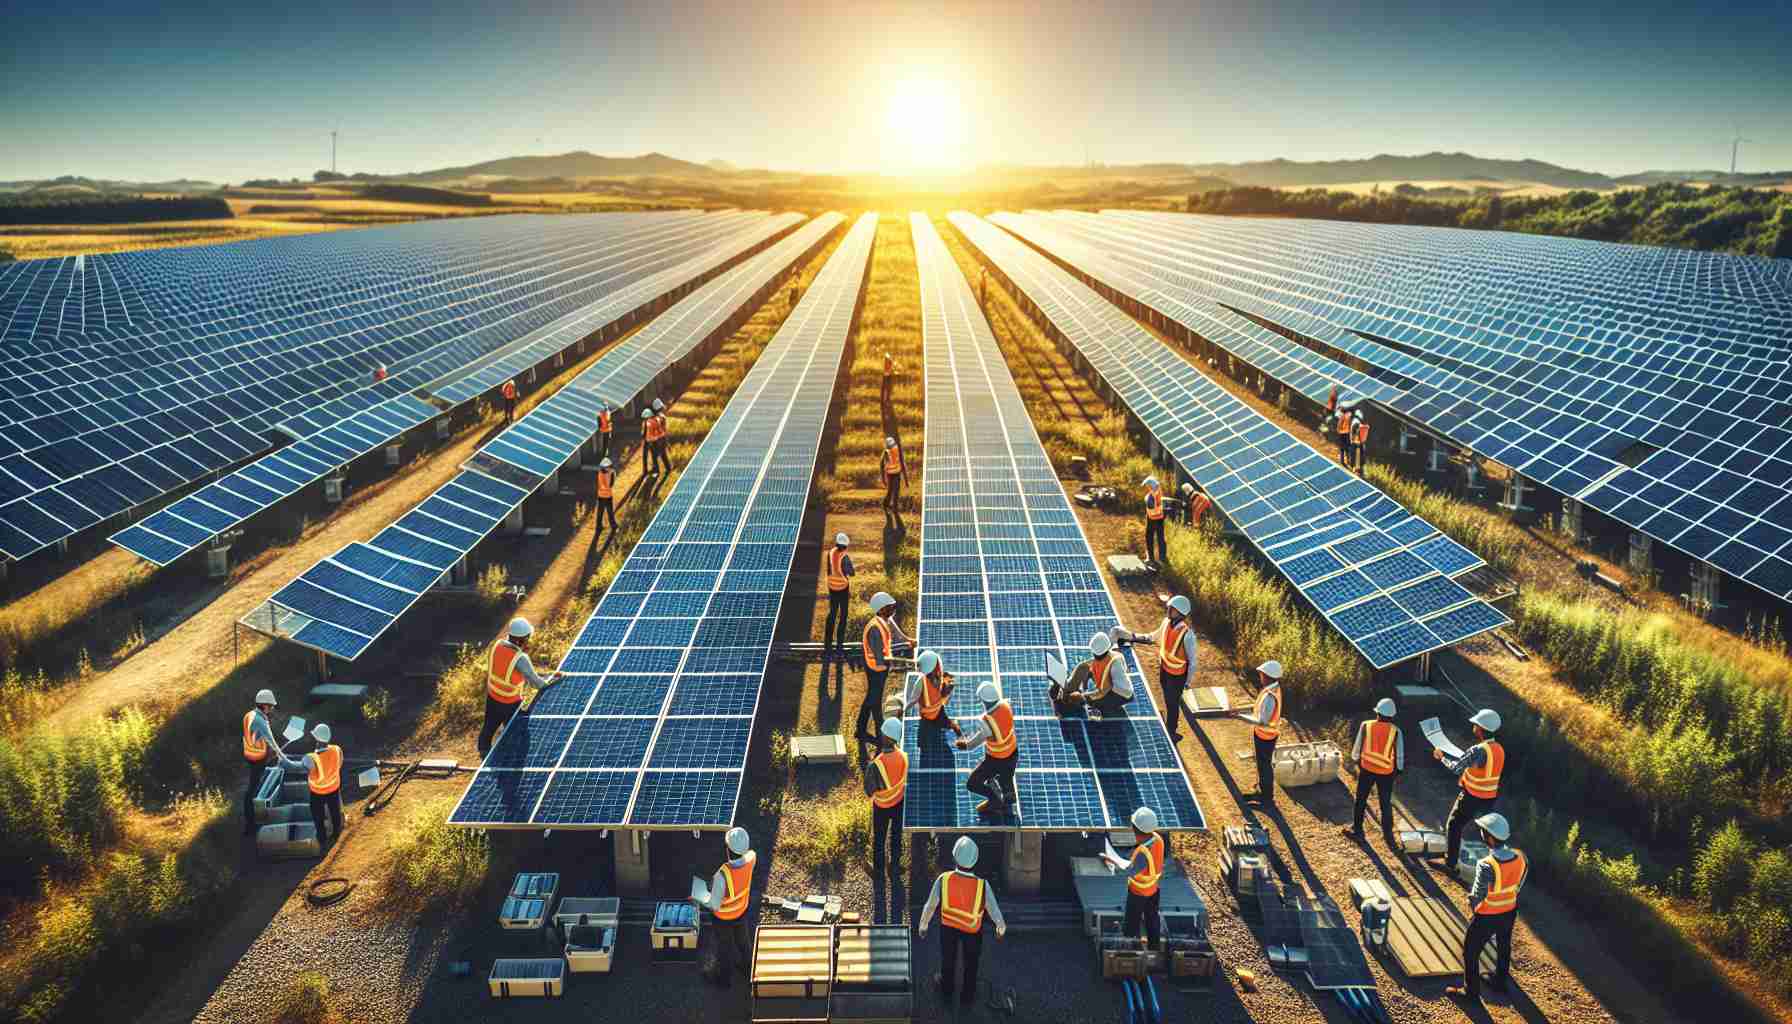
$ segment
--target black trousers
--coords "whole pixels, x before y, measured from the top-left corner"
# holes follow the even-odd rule
[[[1182,699],[1186,686],[1188,677],[1186,671],[1178,676],[1165,673],[1160,670],[1160,690],[1164,708],[1164,718],[1169,733],[1173,736],[1178,735],[1178,728],[1182,709]]]
[[[1494,809],[1496,800],[1474,796],[1460,788],[1447,820],[1446,831],[1447,840],[1446,865],[1453,872],[1458,861],[1463,832],[1479,816],[1489,813]]]
[[[856,728],[857,735],[875,744],[878,729],[882,721],[882,706],[888,670],[877,671],[866,668],[866,693],[859,710]]]
[[[1123,696],[1111,690],[1102,697],[1077,704],[1073,704],[1063,699],[1064,693],[1057,689],[1057,684],[1052,684],[1048,692],[1053,700],[1056,713],[1063,715],[1074,711],[1077,706],[1092,708],[1103,715],[1115,714],[1132,702],[1132,698]]]
[[[512,398],[505,398],[507,422],[514,422],[514,418],[516,403],[516,399]]]
[[[1273,775],[1273,755],[1277,740],[1266,740],[1253,735],[1255,762],[1258,780],[1259,798],[1265,806],[1273,807],[1275,802],[1275,785]]]
[[[892,375],[888,374],[884,374],[881,379],[880,396],[880,403],[885,406],[889,405],[891,401],[892,391]]]
[[[1354,817],[1354,829],[1360,834],[1363,830],[1365,814],[1371,789],[1376,791],[1382,831],[1390,846],[1394,843],[1391,801],[1394,779],[1394,774],[1378,775],[1359,767],[1355,796]]]
[[[314,793],[310,794],[309,801],[311,816],[320,845],[327,843],[330,835],[340,836],[343,828],[343,817],[340,790],[332,793],[321,795]],[[326,809],[330,820],[332,830],[327,833],[325,827]]]
[[[985,756],[967,780],[966,787],[970,792],[991,800],[1004,807],[1015,798],[1014,779],[1018,761],[1017,754],[1001,758]],[[990,784],[991,780],[999,780],[1002,788],[999,798]]]
[[[614,510],[614,498],[598,497],[596,501],[596,525],[600,534],[604,523],[607,518],[610,531],[614,534],[618,528]]]
[[[652,457],[653,443],[644,438],[641,442],[640,447],[642,458],[642,476],[648,476],[652,474]]]
[[[901,865],[903,802],[898,802],[895,806],[888,808],[872,807],[873,840],[872,853],[874,877],[884,876],[886,862],[885,853],[886,835],[888,846],[888,860],[894,877],[901,877]]]
[[[490,752],[494,737],[498,731],[511,717],[518,707],[518,703],[506,703],[495,700],[488,694],[486,698],[484,720],[476,745],[482,759]]]
[[[851,592],[849,588],[829,591],[829,608],[824,630],[824,650],[830,646],[839,647],[844,655],[847,642],[849,608]]]
[[[1158,948],[1161,944],[1160,892],[1147,896],[1141,896],[1128,888],[1124,913],[1124,933],[1129,937],[1147,936],[1151,948]]]
[[[247,835],[256,832],[254,808],[254,800],[264,779],[264,774],[272,765],[270,761],[248,764],[248,782],[243,798],[243,833]]]
[[[1337,441],[1340,462],[1348,467],[1349,464],[1349,452],[1350,444],[1346,435],[1338,434]]]
[[[651,448],[656,461],[662,474],[669,474],[671,468],[668,453],[669,440],[662,438],[652,442]]]
[[[949,999],[960,987],[955,983],[956,963],[962,961],[963,969],[961,1002],[967,1005],[975,1001],[981,946],[981,932],[968,933],[941,922],[939,930],[941,937],[941,992]]]
[[[897,510],[900,499],[901,483],[902,479],[901,474],[886,474],[886,495],[883,501],[883,508],[893,511]]]
[[[1165,526],[1165,519],[1148,519],[1146,520],[1145,543],[1147,555],[1147,561],[1156,561],[1161,562],[1166,559]]]
[[[713,941],[716,949],[717,967],[721,982],[726,985],[731,983],[731,975],[737,972],[745,978],[748,973],[750,958],[750,943],[748,915],[744,913],[741,917],[730,921],[712,919]]]
[[[1471,996],[1478,998],[1482,982],[1479,962],[1483,949],[1490,939],[1495,942],[1496,967],[1494,978],[1503,985],[1509,977],[1511,950],[1511,939],[1516,917],[1515,911],[1492,915],[1472,914],[1466,931],[1463,951],[1464,987]]]
[[[611,432],[600,432],[597,437],[597,458],[599,461],[612,455],[612,445],[613,431]]]

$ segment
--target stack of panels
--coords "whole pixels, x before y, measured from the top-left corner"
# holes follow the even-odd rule
[[[1007,234],[970,215],[954,214],[951,221],[1044,312],[1056,328],[1087,360],[1212,501],[1374,667],[1383,668],[1509,623],[1507,618],[1451,579],[1484,564],[1479,558],[1326,457],[1309,448],[1212,381],[1087,286]],[[994,219],[1024,236],[1031,224],[1003,213]]]
[[[329,426],[288,448],[282,449],[113,535],[112,541],[159,565],[165,565],[341,466],[375,449],[439,414],[437,408],[409,394],[401,394]],[[419,389],[446,370],[456,374],[448,383],[429,391],[439,401],[456,404],[489,390],[488,377],[495,383],[617,321],[653,299],[714,270],[717,265],[789,227],[796,215],[744,219],[720,242],[672,268],[626,284],[642,272],[639,266],[616,275],[617,291],[506,348],[497,359],[470,373],[462,366],[465,351],[439,354],[380,384],[316,410],[305,422],[291,421],[283,426],[310,428],[313,420],[327,422],[330,415],[349,413],[358,397]],[[654,254],[647,267],[688,254],[711,240],[706,234]]]
[[[1194,294],[1324,341],[1367,364],[1379,378],[1413,382],[1381,401],[1453,443],[1503,465],[1779,597],[1792,595],[1792,428],[1792,383],[1785,371],[1792,330],[1784,261],[1487,233],[1301,222],[1247,226],[1223,218],[1165,218],[1118,213],[1080,220],[1098,222],[1111,250],[1140,238],[1179,255]]]
[[[604,295],[625,275],[652,273],[669,246],[688,257],[739,226],[749,215],[679,216],[671,219],[519,218],[543,229],[531,240],[500,218],[478,218],[493,246],[470,245],[481,229],[444,223],[406,226],[399,247],[391,244],[395,228],[378,232],[388,244],[371,254],[353,232],[212,247],[250,255],[293,246],[333,253],[355,278],[312,260],[295,269],[280,261],[257,262],[261,285],[230,302],[188,271],[153,283],[163,293],[187,284],[199,295],[189,304],[170,299],[168,314],[12,346],[0,376],[0,554],[19,558],[213,471],[263,451],[276,424],[294,436],[312,431],[304,415],[327,406],[323,426],[405,392]],[[393,377],[374,387],[370,374],[385,364]]]
[[[445,570],[466,555],[595,433],[597,410],[604,399],[619,407],[633,398],[641,383],[687,352],[750,302],[778,273],[815,248],[843,219],[830,213],[701,288],[616,347],[478,451],[458,475],[396,524],[408,549],[400,554],[421,564],[414,578],[419,587],[406,601],[386,600],[369,609],[358,594],[336,592],[306,574],[248,615],[243,621],[254,628],[351,661],[378,639]],[[302,610],[310,622],[328,623],[330,630],[286,628],[293,612]],[[325,604],[315,590],[320,588],[341,601]],[[335,576],[354,586],[360,581]]]
[[[905,723],[904,748],[911,760],[903,827],[921,831],[1024,830],[1087,830],[1121,827],[1141,804],[1153,807],[1166,831],[1203,829],[1204,819],[1133,652],[1123,652],[1137,695],[1125,713],[1094,722],[1080,715],[1058,718],[1047,695],[1046,657],[1074,664],[1083,658],[1091,634],[1114,626],[1119,619],[1089,547],[972,292],[928,218],[913,213],[911,221],[921,282],[927,400],[918,645],[936,651],[958,683],[946,710],[957,719],[982,713],[975,691],[982,682],[995,681],[1016,711],[1018,799],[1006,817],[978,814],[965,784],[982,751],[957,751],[939,729],[923,729],[913,713]]]
[[[716,828],[732,824],[776,616],[789,572],[821,436],[876,231],[876,215],[867,213],[849,232],[729,402],[558,668],[560,681],[537,697],[528,713],[513,720],[450,816],[451,824],[475,827],[644,828]]]

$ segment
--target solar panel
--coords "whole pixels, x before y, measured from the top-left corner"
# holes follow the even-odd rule
[[[543,691],[527,718],[533,731],[549,720],[572,725],[565,741],[537,751],[533,738],[516,766],[487,759],[449,820],[462,826],[510,828],[720,828],[732,824],[777,608],[795,552],[794,532],[771,553],[739,540],[752,520],[799,524],[876,230],[876,214],[865,214],[854,225],[736,390],[558,668],[564,681]],[[711,527],[732,532],[710,552]],[[703,570],[668,568],[668,564],[713,566]],[[736,569],[737,562],[763,568]]]
[[[1490,629],[1507,623],[1505,617],[1458,586],[1455,605],[1429,606],[1421,613],[1391,599],[1391,591],[1447,580],[1484,564],[1479,558],[1261,415],[1167,347],[1100,295],[1009,235],[968,214],[952,214],[951,222],[1039,307],[1190,478],[1206,492],[1214,504],[1374,667],[1381,668],[1463,639],[1458,629],[1449,641],[1428,628],[1429,622],[1459,607],[1478,607]],[[1061,241],[1033,218],[998,213],[993,221],[1038,244]]]
[[[964,278],[927,217],[910,215],[920,276],[924,335],[927,440],[924,456],[918,644],[936,651],[959,682],[946,711],[957,718],[982,713],[974,692],[982,681],[996,681],[1015,710],[1018,744],[1017,797],[1005,815],[978,814],[964,784],[982,752],[955,750],[940,730],[922,729],[915,712],[906,721],[904,745],[911,764],[903,826],[920,832],[995,829],[1081,831],[1122,825],[1140,803],[1116,809],[1105,788],[1163,801],[1165,829],[1204,829],[1204,820],[1130,648],[1123,653],[1137,694],[1125,713],[1094,723],[1081,714],[1059,719],[1046,693],[1045,658],[1077,663],[1092,631],[1115,625],[1119,617],[993,336]]]

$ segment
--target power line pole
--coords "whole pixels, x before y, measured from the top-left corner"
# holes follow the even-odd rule
[[[331,165],[330,169],[333,175],[337,170],[337,142],[338,130],[332,130],[330,134],[332,142]]]

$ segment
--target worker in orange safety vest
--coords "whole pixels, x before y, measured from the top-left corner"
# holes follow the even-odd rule
[[[1394,837],[1391,804],[1393,784],[1396,776],[1405,771],[1403,734],[1395,720],[1397,708],[1393,699],[1383,698],[1375,706],[1375,718],[1360,722],[1350,759],[1358,765],[1353,827],[1344,829],[1344,834],[1360,842],[1365,840],[1363,824],[1370,791],[1376,790],[1383,835],[1389,849],[1399,853]]]
[[[968,733],[961,733],[955,744],[958,750],[968,750],[982,745],[985,756],[967,779],[966,789],[983,798],[974,810],[980,814],[988,812],[1005,813],[1014,799],[1014,778],[1018,763],[1018,740],[1013,709],[995,682],[984,682],[978,688],[978,697],[984,706],[984,714],[972,724]]]
[[[1350,464],[1350,445],[1352,433],[1351,410],[1339,407],[1332,422],[1332,427],[1338,447],[1340,463],[1348,468]]]
[[[834,538],[834,546],[824,553],[824,579],[827,589],[829,604],[828,614],[824,624],[823,653],[824,665],[833,650],[839,650],[842,666],[846,659],[846,646],[851,594],[851,578],[856,574],[848,550],[851,538],[844,532],[837,532]]]
[[[518,394],[518,389],[514,379],[507,379],[501,387],[501,394],[506,404],[506,423],[513,423]]]
[[[1164,873],[1168,852],[1167,841],[1157,832],[1158,818],[1153,808],[1142,806],[1133,811],[1130,819],[1134,837],[1134,845],[1129,860],[1110,856],[1104,849],[1102,857],[1127,881],[1127,894],[1124,912],[1123,931],[1129,938],[1144,938],[1152,949],[1161,945],[1161,928],[1159,882]]]
[[[894,436],[886,438],[881,463],[882,472],[886,485],[886,493],[882,505],[888,516],[892,518],[897,526],[901,526],[900,505],[900,492],[905,473],[902,451]]]
[[[603,401],[597,414],[596,455],[600,460],[609,457],[612,453],[612,445],[614,437],[614,411],[609,401]]]
[[[651,403],[652,416],[647,434],[657,464],[656,475],[665,475],[670,473],[670,464],[668,452],[669,440],[669,423],[666,413],[666,408],[662,401],[656,398]]]
[[[892,397],[893,379],[899,368],[892,355],[889,351],[884,351],[883,356],[883,364],[880,393],[880,404],[887,408],[890,404]]]
[[[1477,742],[1456,759],[1446,758],[1442,751],[1433,749],[1434,758],[1459,777],[1459,791],[1448,818],[1446,828],[1447,843],[1445,858],[1439,869],[1455,877],[1463,832],[1470,822],[1495,810],[1506,757],[1503,746],[1495,737],[1502,724],[1497,712],[1483,707],[1470,718]]]
[[[953,846],[954,870],[943,873],[936,879],[918,920],[918,937],[924,939],[937,908],[941,925],[941,970],[935,981],[942,998],[949,1003],[956,992],[961,1006],[970,1006],[975,1002],[981,947],[981,929],[986,914],[993,923],[998,940],[1006,936],[1005,920],[989,883],[972,872],[978,860],[978,848],[970,836],[961,836]],[[962,979],[958,969],[962,963]]]
[[[733,974],[738,972],[744,979],[748,975],[753,903],[751,893],[756,860],[747,830],[734,826],[724,835],[728,857],[714,874],[704,906],[712,911],[713,919],[712,945],[716,948],[716,971],[706,974],[707,979],[725,988],[731,987]]]
[[[892,880],[902,878],[901,857],[903,811],[909,765],[909,756],[901,747],[905,727],[900,719],[892,717],[884,720],[880,728],[879,753],[866,764],[864,771],[864,789],[872,804],[873,843],[872,850],[873,878],[883,878],[885,869],[885,846],[887,841]]]
[[[1351,452],[1355,470],[1360,474],[1364,469],[1366,458],[1366,450],[1370,428],[1360,406],[1352,416]]]
[[[606,517],[613,537],[618,529],[614,509],[614,490],[616,479],[616,474],[612,461],[607,457],[601,460],[596,475],[595,489],[596,513],[594,544],[601,535]]]
[[[477,741],[477,749],[482,759],[490,752],[495,736],[513,717],[522,705],[525,683],[542,689],[552,684],[537,674],[525,649],[534,630],[526,618],[519,617],[512,620],[505,636],[494,643],[489,653],[484,723]]]
[[[1144,488],[1146,562],[1160,565],[1167,557],[1165,538],[1165,517],[1164,496],[1158,479],[1154,476],[1147,476],[1142,482]]]
[[[333,744],[330,726],[319,722],[311,731],[318,748],[302,757],[307,771],[310,811],[319,845],[324,847],[341,834],[343,821],[340,787],[343,758],[342,747]],[[326,831],[326,813],[334,831]]]
[[[919,653],[916,660],[916,672],[905,700],[904,713],[910,707],[918,709],[923,728],[947,728],[958,737],[963,737],[963,730],[944,710],[954,690],[955,678],[945,670],[941,656],[932,650],[924,650]]]
[[[902,629],[895,616],[897,605],[895,598],[887,592],[880,591],[873,594],[869,601],[871,615],[863,629],[861,653],[866,674],[866,692],[858,713],[854,734],[862,748],[867,744],[876,744],[876,738],[870,731],[874,723],[881,720],[887,678],[898,643],[906,648],[913,642]]]
[[[1256,800],[1268,810],[1275,809],[1275,785],[1273,775],[1273,758],[1284,717],[1283,699],[1280,684],[1284,671],[1279,661],[1269,660],[1260,665],[1257,670],[1260,688],[1254,708],[1249,712],[1234,712],[1233,716],[1253,724],[1254,751],[1258,781]]]
[[[303,763],[286,756],[275,738],[271,726],[271,716],[278,703],[272,690],[263,688],[256,694],[254,707],[244,714],[242,721],[242,752],[248,767],[248,783],[243,799],[243,835],[248,836],[257,833],[254,810],[254,801],[263,783],[267,771],[279,765],[293,771],[303,771]]]
[[[1490,853],[1478,862],[1468,901],[1471,917],[1465,936],[1463,951],[1464,984],[1446,987],[1446,994],[1473,1003],[1480,1002],[1480,958],[1487,942],[1493,939],[1496,949],[1496,969],[1488,984],[1497,991],[1505,991],[1509,983],[1512,933],[1515,924],[1520,892],[1528,876],[1528,860],[1522,852],[1509,847],[1510,827],[1503,815],[1488,812],[1474,821]]]

